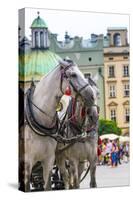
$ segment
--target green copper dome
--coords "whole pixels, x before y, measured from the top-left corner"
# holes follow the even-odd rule
[[[54,69],[59,63],[59,61],[60,57],[56,54],[48,50],[42,51],[44,50],[34,50],[30,51],[24,53],[26,54],[21,53],[19,57],[19,80],[22,81],[31,81],[32,79],[35,80],[40,80],[42,76],[46,75],[46,74]]]
[[[39,15],[32,23],[31,28],[48,28],[47,24],[45,22],[42,18],[41,19]]]

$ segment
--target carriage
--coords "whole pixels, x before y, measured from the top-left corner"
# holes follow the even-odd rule
[[[79,180],[84,169],[84,166],[79,161],[77,167],[74,162],[75,157],[79,160],[72,152],[75,152],[80,144],[86,153],[86,158],[90,163],[91,182],[90,187],[96,187],[95,173],[96,167],[97,149],[97,136],[98,114],[96,101],[97,95],[96,84],[90,79],[88,83],[75,64],[69,59],[63,59],[53,71],[46,76],[35,86],[33,81],[25,96],[25,104],[24,102],[25,109],[23,114],[24,120],[19,119],[24,122],[23,126],[21,122],[19,134],[23,140],[19,141],[19,184],[19,190],[27,191],[54,190],[75,188],[79,188]],[[68,104],[63,112],[59,112],[63,107],[61,101],[62,96],[65,94],[66,88],[70,88],[72,98],[68,102]],[[54,85],[50,85],[51,81],[55,83]],[[70,155],[68,158],[68,152],[69,151]],[[80,158],[83,156],[79,154]],[[51,86],[49,91],[49,85]]]

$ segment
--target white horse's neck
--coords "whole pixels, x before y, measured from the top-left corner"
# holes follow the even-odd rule
[[[38,122],[47,127],[51,127],[55,121],[53,121],[54,117],[56,113],[56,108],[57,104],[60,99],[58,98],[57,100],[57,96],[61,98],[63,94],[62,93],[60,90],[60,81],[61,77],[60,68],[58,67],[46,76],[42,78],[40,82],[37,84],[33,97],[33,101],[36,106],[37,106],[47,114],[42,113],[39,109],[38,109],[33,106],[35,118],[39,121]],[[63,85],[65,86],[64,83]]]

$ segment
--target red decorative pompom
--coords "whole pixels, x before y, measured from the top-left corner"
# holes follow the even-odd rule
[[[66,88],[65,95],[70,96],[71,96],[71,90],[69,86]]]

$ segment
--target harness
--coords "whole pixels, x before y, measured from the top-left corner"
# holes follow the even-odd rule
[[[36,133],[43,136],[51,134],[52,135],[56,133],[58,128],[58,120],[57,120],[58,118],[56,117],[56,122],[54,126],[50,128],[43,125],[38,122],[36,118],[35,120],[33,109],[33,106],[35,106],[35,104],[33,104],[32,99],[35,87],[33,84],[32,85],[28,90],[26,94],[26,107],[25,111],[26,117],[26,121],[32,130]],[[47,114],[41,110],[37,107],[35,108],[37,108],[42,112],[45,114]]]
[[[55,121],[55,124],[51,127],[50,128],[45,126],[45,125],[40,124],[35,118],[33,110],[33,106],[35,107],[41,112],[49,117],[52,117],[44,111],[42,110],[36,105],[34,103],[32,100],[34,91],[35,90],[35,86],[32,81],[31,87],[27,90],[26,97],[26,104],[25,109],[26,121],[30,128],[37,134],[41,136],[49,136],[53,138],[58,142],[69,143],[73,142],[80,141],[83,136],[80,133],[80,135],[69,138],[63,137],[61,134],[62,128],[64,128],[64,123],[67,115],[67,111],[62,121],[60,123],[59,120],[57,115],[57,111],[52,121]],[[64,94],[62,87],[63,82],[64,78],[68,79],[69,78],[66,73],[66,72],[72,65],[73,64],[72,61],[66,63],[66,61],[64,61],[60,64],[65,65],[65,67],[61,67],[61,71],[60,88],[61,92]],[[76,93],[76,100],[79,95],[81,96],[81,91],[85,89],[88,85],[89,84],[85,84],[82,88],[81,87],[78,91],[73,84],[71,80],[69,80],[69,83],[73,89]],[[60,128],[59,129],[59,124],[60,124]]]

